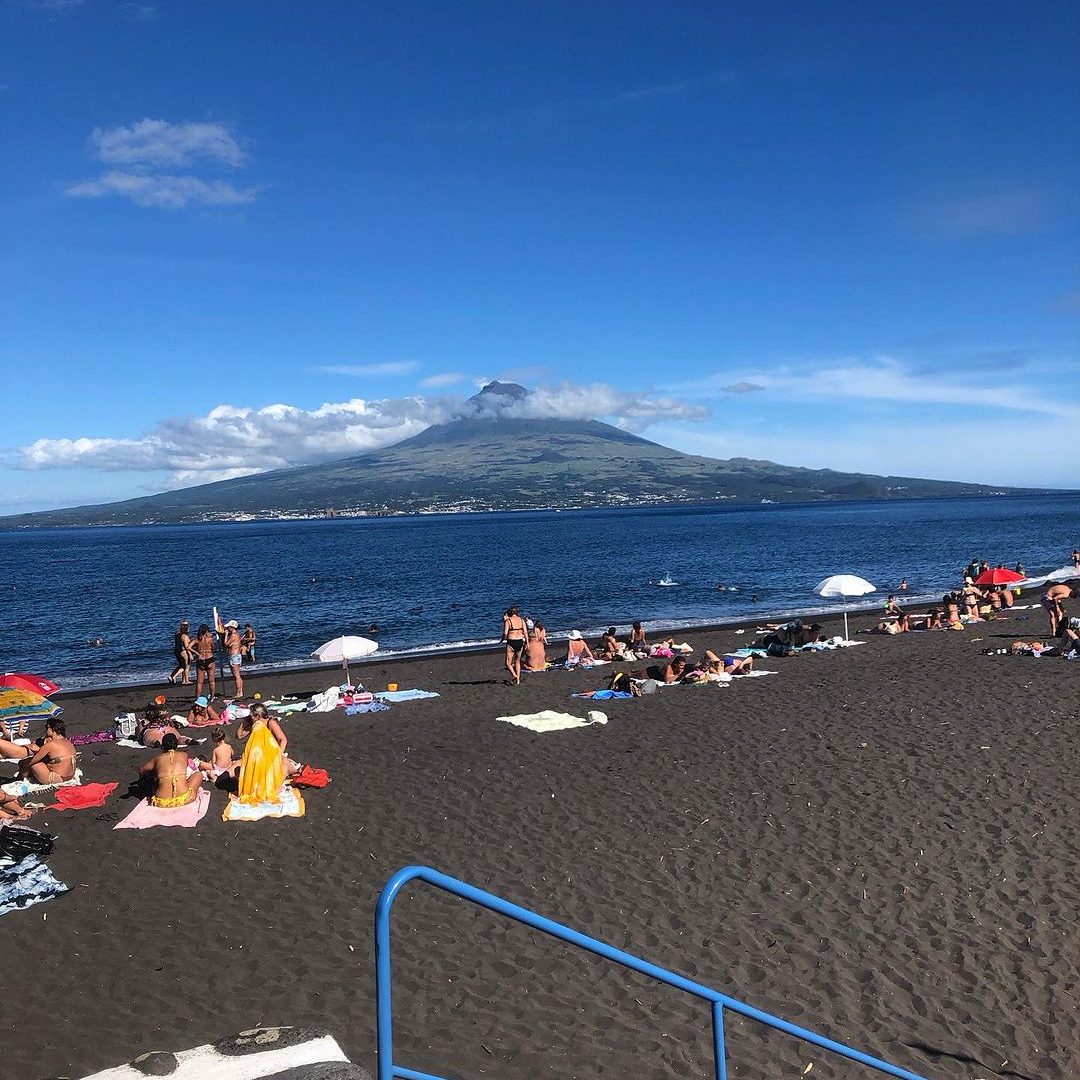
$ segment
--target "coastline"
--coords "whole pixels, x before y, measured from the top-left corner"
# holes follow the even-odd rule
[[[154,1049],[178,1050],[266,1023],[329,1027],[353,1061],[373,1064],[372,911],[381,884],[403,864],[428,864],[776,1013],[931,1077],[970,1080],[973,1060],[1044,1080],[1066,1080],[1080,1034],[1070,988],[1080,983],[1075,792],[1077,667],[1064,661],[982,656],[984,645],[1045,627],[1041,610],[964,631],[868,637],[860,647],[769,661],[771,676],[593,705],[570,694],[605,684],[613,667],[529,675],[522,687],[505,686],[498,649],[409,659],[372,658],[361,677],[377,690],[391,681],[441,695],[369,715],[303,714],[285,722],[292,754],[332,775],[329,788],[309,793],[305,818],[248,825],[222,821],[223,794],[212,791],[210,811],[195,830],[111,831],[134,804],[121,796],[148,752],[103,743],[82,748],[85,779],[122,785],[102,810],[39,813],[30,824],[59,836],[49,866],[73,891],[48,905],[8,914],[3,925],[20,944],[7,986],[20,1008],[4,1017],[12,1076],[84,1075]],[[444,1076],[565,1077],[591,1061],[648,1080],[705,1074],[709,1031],[700,1013],[621,971],[568,954],[524,931],[415,890],[398,905],[394,931],[397,1024],[402,1060]],[[761,1039],[746,1023],[732,1022],[739,1073],[801,1075],[811,1057],[789,1039]],[[75,734],[109,727],[115,714],[145,705],[145,693],[124,689],[64,696],[65,718]],[[498,716],[552,708],[580,715],[599,706],[608,724],[541,735],[496,722]],[[324,688],[310,673],[287,672],[252,681],[265,695]],[[726,651],[747,640],[730,629],[686,633],[696,650]],[[47,1024],[64,995],[80,1000],[59,1029]],[[187,699],[175,688],[158,688],[174,707]],[[39,1042],[15,1037],[28,1026],[45,1033]]]

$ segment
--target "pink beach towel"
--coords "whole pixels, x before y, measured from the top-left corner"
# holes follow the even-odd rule
[[[210,801],[210,791],[200,789],[195,800],[183,806],[174,808],[161,808],[152,806],[149,800],[141,800],[126,818],[116,824],[113,829],[123,829],[127,828],[144,829],[156,826],[168,826],[193,827],[206,815]]]

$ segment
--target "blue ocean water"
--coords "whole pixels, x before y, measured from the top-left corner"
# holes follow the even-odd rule
[[[51,676],[67,688],[165,677],[172,665],[172,635],[180,619],[210,623],[212,607],[259,630],[259,664],[283,665],[305,660],[316,646],[341,633],[364,633],[376,622],[384,651],[497,640],[504,608],[514,602],[557,633],[640,620],[657,629],[822,608],[812,586],[831,573],[857,573],[880,587],[875,605],[906,576],[913,595],[933,596],[958,583],[960,571],[974,556],[1011,565],[1021,559],[1031,575],[1063,566],[1080,539],[1080,495],[736,508],[725,506],[427,516],[293,522],[0,532],[0,590],[7,616],[0,625],[0,670],[25,670]]]

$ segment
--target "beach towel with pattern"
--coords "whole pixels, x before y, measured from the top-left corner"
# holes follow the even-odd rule
[[[19,910],[47,901],[68,891],[68,887],[57,879],[37,855],[28,855],[14,863],[0,867],[0,915]]]
[[[236,796],[231,796],[222,815],[224,821],[256,821],[265,818],[304,817],[306,808],[302,794],[296,789],[287,785],[282,788],[278,802],[242,803]]]

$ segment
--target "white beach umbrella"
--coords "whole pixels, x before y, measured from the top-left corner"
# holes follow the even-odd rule
[[[841,574],[828,577],[819,583],[814,590],[817,594],[825,598],[848,598],[862,596],[876,591],[876,586],[862,578],[854,575]],[[848,612],[844,609],[845,640],[848,640]]]
[[[347,681],[351,682],[348,666],[348,662],[374,653],[380,647],[376,641],[359,636],[341,636],[326,642],[312,653],[313,657],[325,662],[341,661],[345,669]]]

